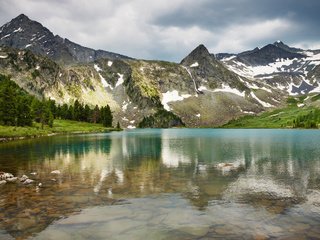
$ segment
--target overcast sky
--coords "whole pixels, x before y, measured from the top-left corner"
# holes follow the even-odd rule
[[[230,52],[235,53],[272,43],[277,40],[281,40],[292,46],[307,48],[320,48],[320,0],[315,0],[0,0],[0,26],[22,13],[26,14],[29,18],[40,22],[54,33],[87,47],[106,50],[124,54],[136,58],[169,60],[178,62],[197,46],[202,43],[213,53],[224,52]]]

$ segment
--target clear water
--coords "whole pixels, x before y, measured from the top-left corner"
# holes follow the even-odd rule
[[[0,144],[0,171],[10,172],[17,176],[25,174],[36,181],[28,186],[21,184],[8,184],[0,186],[0,239],[190,239],[320,239],[320,131],[310,130],[237,130],[209,129],[151,129],[87,135],[60,136]],[[233,169],[217,168],[218,163],[232,163]],[[61,174],[50,174],[54,170],[59,170]],[[42,182],[42,188],[36,187]]]

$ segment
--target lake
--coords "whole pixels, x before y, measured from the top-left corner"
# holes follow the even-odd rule
[[[9,183],[0,186],[0,239],[178,239],[320,239],[320,130],[264,130],[202,129],[142,129],[100,134],[58,136],[12,142],[0,144],[0,171],[9,172],[19,177],[25,174],[35,181],[33,184]],[[58,170],[61,174],[51,173]]]

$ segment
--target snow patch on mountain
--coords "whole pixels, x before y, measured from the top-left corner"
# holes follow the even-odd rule
[[[221,88],[216,89],[212,92],[226,92],[235,94],[242,97],[245,97],[245,93],[244,91],[242,92],[235,88],[231,88],[230,86],[223,84]]]
[[[270,104],[261,100],[252,92],[250,93],[252,97],[253,98],[259,102],[263,107],[268,108],[272,107],[274,106]]]
[[[199,63],[197,62],[194,63],[189,66],[192,67],[198,67],[199,65]]]
[[[13,33],[20,32],[24,31],[23,30],[20,26],[19,28],[13,31]]]
[[[4,36],[1,38],[1,40],[10,36],[12,34],[8,34]]]
[[[179,92],[176,90],[172,90],[174,91],[168,91],[164,93],[162,93],[162,100],[161,102],[164,107],[167,111],[170,111],[171,109],[168,104],[169,102],[182,101],[187,98],[191,97],[191,95],[187,94],[179,95]]]
[[[308,93],[319,93],[320,91],[320,85],[319,85],[316,87],[311,91]]]
[[[124,78],[123,80],[124,75],[119,73],[118,74],[119,77],[117,82],[115,86],[116,87],[117,87],[123,84],[124,82]]]
[[[261,65],[255,66],[247,65],[237,60],[232,57],[225,58],[221,60],[226,66],[230,70],[244,77],[252,79],[256,78],[265,79],[271,79],[276,74],[285,72],[287,73],[298,72],[306,76],[308,73],[308,66],[313,65],[313,69],[316,65],[320,65],[320,54],[316,54],[309,51],[302,52],[307,56],[304,58],[298,59],[296,58],[292,59],[288,59],[279,58],[274,62],[267,65]]]
[[[97,72],[99,72],[103,70],[96,64],[94,64],[94,67]]]
[[[183,66],[182,66],[187,72],[190,77],[192,80],[194,84],[194,86],[196,93],[199,93],[199,90],[197,88],[196,83],[190,71],[187,67]]]
[[[122,111],[126,111],[129,104],[130,103],[126,103],[124,100],[122,107]]]
[[[101,70],[102,72],[102,69],[96,64],[94,64],[94,67],[97,72],[98,73],[101,80],[101,82],[104,88],[111,88],[109,89],[113,90],[113,88],[103,77],[100,73]]]

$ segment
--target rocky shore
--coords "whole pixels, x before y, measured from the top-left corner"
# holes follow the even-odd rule
[[[22,175],[21,177],[17,177],[10,173],[2,172],[0,172],[0,185],[1,185],[9,183],[19,183],[27,185],[36,182],[32,179],[31,179],[26,175]]]

